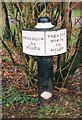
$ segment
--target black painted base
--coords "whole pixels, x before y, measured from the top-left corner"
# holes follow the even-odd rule
[[[52,56],[50,57],[39,57],[37,58],[38,68],[38,87],[40,102],[45,101],[51,101],[51,100],[53,97],[50,98],[50,100],[46,100],[42,98],[41,99],[41,94],[45,91],[47,91],[51,93],[53,95],[54,90],[54,86],[53,73],[53,57]]]

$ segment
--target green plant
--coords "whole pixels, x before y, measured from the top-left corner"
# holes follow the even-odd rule
[[[10,57],[8,56],[3,56],[2,59],[3,62],[7,62],[11,61]]]
[[[60,115],[62,115],[64,112],[64,107],[60,106],[56,106],[55,109],[55,114]]]
[[[79,86],[78,85],[76,89],[79,93],[81,91]]]
[[[50,113],[52,112],[52,108],[49,107],[51,106],[46,106],[44,107],[40,106],[39,108],[38,117],[41,118],[47,118],[45,117],[50,118],[51,118]]]
[[[56,115],[60,116],[61,115],[64,113],[64,107],[62,106],[54,106],[54,103],[53,106],[47,105],[43,107],[44,106],[40,106],[39,108],[38,117],[41,118],[51,118],[53,113],[54,117]]]
[[[30,101],[34,103],[38,102],[38,98],[31,97],[30,100]]]
[[[6,109],[10,109],[11,105],[15,105],[16,103],[21,103],[21,104],[28,103],[30,101],[30,102],[37,102],[38,99],[31,96],[28,96],[27,93],[20,93],[20,92],[16,91],[16,89],[11,85],[8,88],[7,92],[4,92],[4,94],[3,94],[3,103],[5,103],[6,106]],[[7,93],[7,96],[6,96],[6,93]],[[8,96],[8,97],[7,97]]]
[[[82,109],[82,102],[80,102],[79,105]]]

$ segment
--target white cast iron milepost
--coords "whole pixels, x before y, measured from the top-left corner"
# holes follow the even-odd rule
[[[46,103],[52,101],[54,97],[53,98],[54,88],[53,71],[53,56],[56,55],[64,53],[67,51],[67,47],[66,34],[66,29],[60,29],[54,28],[54,27],[51,23],[50,18],[46,16],[43,16],[38,18],[38,22],[36,26],[33,29],[29,30],[28,29],[22,30],[22,40],[23,48],[23,52],[29,55],[35,56],[37,57],[38,71],[38,89],[39,99],[40,103]]]

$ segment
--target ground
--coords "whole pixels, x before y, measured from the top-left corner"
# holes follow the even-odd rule
[[[56,85],[54,88],[54,100],[49,104],[40,105],[39,100],[38,102],[37,85],[37,81],[32,84],[31,82],[32,81],[27,79],[24,73],[24,69],[20,67],[14,66],[12,65],[11,60],[7,59],[9,58],[7,56],[4,60],[3,58],[2,73],[2,88],[3,98],[2,96],[3,103],[2,108],[3,118],[73,118],[82,119],[82,101],[81,82],[81,66],[79,66],[74,75],[69,77],[67,85],[65,88],[58,88]],[[5,54],[5,52],[3,52],[3,57]],[[32,88],[30,87],[31,85],[32,87]]]

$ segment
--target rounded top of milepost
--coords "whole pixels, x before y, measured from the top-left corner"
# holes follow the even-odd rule
[[[38,23],[42,23],[51,22],[50,18],[47,16],[43,16],[38,18]]]
[[[42,16],[38,18],[38,22],[36,26],[35,27],[35,28],[40,29],[49,29],[54,27],[55,26],[51,24],[51,21],[49,17],[47,16]]]

